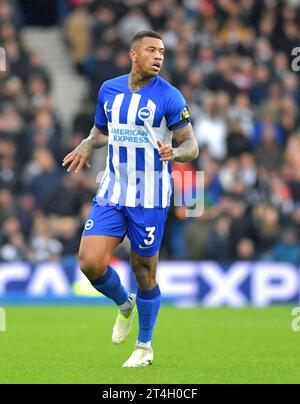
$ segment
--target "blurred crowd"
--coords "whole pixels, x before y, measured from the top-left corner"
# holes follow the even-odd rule
[[[91,199],[95,192],[94,182],[85,174],[66,176],[61,164],[64,154],[77,145],[80,140],[76,140],[76,135],[63,138],[61,123],[50,96],[51,86],[51,78],[39,54],[29,51],[30,47],[25,42],[23,32],[25,17],[20,4],[13,1],[0,0],[0,45],[6,51],[6,71],[0,71],[0,247],[0,261],[6,262],[28,260],[32,262],[39,262],[49,260],[58,260],[63,255],[77,254],[82,226],[89,211]]]
[[[300,123],[299,119],[300,95],[299,72],[293,70],[293,49],[300,46],[300,0],[248,0],[125,0],[121,1],[61,0],[45,3],[43,14],[49,19],[43,25],[56,24],[64,33],[65,42],[79,74],[87,77],[89,86],[81,109],[75,117],[71,133],[63,136],[58,114],[49,96],[51,79],[39,55],[28,51],[22,35],[23,24],[37,25],[43,21],[34,14],[26,13],[29,2],[0,0],[0,44],[7,52],[7,71],[0,74],[0,261],[26,260],[36,262],[76,254],[82,229],[95,189],[95,182],[85,173],[67,176],[61,166],[62,157],[87,136],[92,126],[98,88],[106,79],[130,72],[128,50],[131,36],[139,30],[152,29],[161,32],[167,51],[162,75],[182,92],[188,104],[200,150],[199,160],[192,163],[174,163],[174,171],[204,171],[204,193],[199,194],[194,176],[183,184],[175,179],[175,189],[183,188],[185,192],[193,191],[194,198],[204,199],[204,214],[197,218],[186,218],[184,207],[171,207],[161,253],[161,259],[216,260],[220,262],[266,260],[300,264]],[[45,7],[51,3],[53,13],[47,13]],[[126,258],[126,248],[119,253]]]

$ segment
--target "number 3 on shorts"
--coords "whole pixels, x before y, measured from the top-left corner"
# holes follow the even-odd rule
[[[156,227],[147,227],[146,230],[148,233],[148,239],[144,239],[144,241],[145,245],[150,246],[154,243],[155,238],[154,233],[156,229]]]

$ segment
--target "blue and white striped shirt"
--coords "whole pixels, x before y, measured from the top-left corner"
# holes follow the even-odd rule
[[[106,169],[97,194],[98,204],[110,204],[131,207],[142,206],[146,208],[165,207],[169,206],[172,191],[171,162],[161,162],[158,150],[157,140],[161,140],[163,144],[172,144],[172,128],[184,126],[188,123],[184,118],[187,110],[186,102],[180,92],[165,80],[158,76],[153,79],[150,83],[138,91],[131,92],[128,83],[128,75],[124,75],[105,82],[100,88],[95,119],[96,127],[108,133],[109,139]]]

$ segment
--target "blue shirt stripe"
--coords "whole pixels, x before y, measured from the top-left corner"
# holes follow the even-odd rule
[[[163,163],[164,162],[160,161],[160,156],[157,149],[154,149],[154,162],[155,182],[155,186],[159,185],[158,186],[158,190],[156,187],[154,199],[156,208],[157,207],[162,206],[162,185],[163,187],[162,179]]]
[[[137,125],[144,126],[144,120],[140,119],[140,117],[138,115],[139,111],[143,108],[147,107],[148,99],[145,97],[141,97],[140,102],[139,100],[138,112],[136,116],[135,124]]]
[[[127,124],[127,119],[129,107],[132,96],[132,94],[130,93],[125,93],[120,109],[119,123],[122,124]]]
[[[136,196],[136,206],[142,206],[144,205],[144,201],[145,187],[146,186],[145,181],[145,149],[143,148],[136,148],[136,168],[137,174],[136,185],[137,189]]]
[[[119,151],[120,174],[120,178],[121,192],[119,203],[120,206],[125,206],[128,182],[127,164],[128,158],[127,151],[127,147],[120,146]]]
[[[153,124],[152,126],[155,127],[160,127],[163,117],[163,114],[161,110],[157,108],[156,109],[154,117]]]

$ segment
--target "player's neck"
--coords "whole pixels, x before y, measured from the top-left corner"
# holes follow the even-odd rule
[[[128,78],[128,84],[131,91],[131,92],[135,92],[140,90],[140,89],[144,87],[151,82],[154,78],[153,76],[149,77],[146,77],[141,74],[142,73],[131,71]]]

